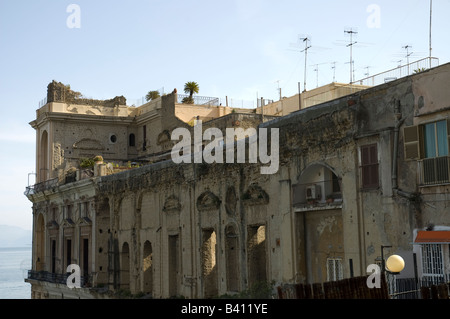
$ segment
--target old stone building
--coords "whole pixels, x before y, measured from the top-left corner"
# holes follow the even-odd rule
[[[256,112],[236,112],[215,106],[213,120],[206,121],[208,111],[192,105],[190,116],[177,101],[176,91],[137,108],[127,106],[123,96],[106,101],[86,100],[62,84],[53,82],[49,85],[47,103],[37,111],[37,118],[30,124],[36,129],[38,184],[28,188],[26,194],[33,204],[33,263],[27,282],[31,283],[33,298],[104,298],[125,291],[135,295],[146,294],[155,298],[178,296],[205,298],[240,292],[259,282],[271,282],[275,284],[323,282],[364,275],[368,265],[379,262],[382,246],[391,246],[388,252],[400,254],[407,263],[401,276],[442,277],[450,273],[450,219],[448,204],[449,171],[448,152],[450,133],[448,122],[450,94],[447,88],[450,78],[450,63],[417,74],[351,94],[279,117],[263,117]],[[228,128],[279,129],[279,139],[269,139],[267,147],[275,143],[279,146],[279,166],[275,174],[261,174],[261,168],[269,164],[236,161],[229,163],[173,163],[170,152],[174,145],[171,136],[174,129],[182,127],[195,132],[189,122],[192,117],[204,118],[203,129],[215,127],[223,132]],[[83,283],[81,288],[70,288],[66,285],[67,267],[73,263],[80,266]],[[80,166],[80,158],[91,158],[99,155],[104,158],[89,169]]]

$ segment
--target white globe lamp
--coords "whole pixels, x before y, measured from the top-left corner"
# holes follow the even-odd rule
[[[387,259],[386,263],[386,267],[388,271],[394,274],[398,274],[399,273],[403,270],[405,266],[405,262],[403,258],[401,256],[397,255],[392,255]]]

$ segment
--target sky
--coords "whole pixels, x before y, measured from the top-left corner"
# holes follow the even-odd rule
[[[361,0],[324,1],[282,0],[190,0],[133,0],[127,1],[107,0],[0,0],[0,223],[32,230],[32,203],[24,196],[25,186],[34,184],[35,162],[35,132],[28,123],[35,119],[39,103],[46,95],[47,85],[53,80],[67,84],[87,97],[98,99],[109,99],[123,94],[130,105],[151,90],[161,90],[168,94],[175,88],[182,93],[185,81],[195,81],[200,85],[199,95],[227,99],[237,107],[255,107],[257,98],[278,100],[280,89],[282,96],[289,97],[304,89],[304,43],[301,38],[311,38],[306,69],[306,89],[331,83],[334,75],[337,82],[349,83],[350,37],[344,30],[355,30],[353,56],[356,79],[364,78],[366,73],[373,75],[406,63],[405,46],[409,46],[410,62],[429,56],[430,0],[365,1]],[[432,25],[432,56],[439,58],[440,65],[450,61],[450,43],[448,35],[450,28],[450,0],[434,0],[433,4]]]

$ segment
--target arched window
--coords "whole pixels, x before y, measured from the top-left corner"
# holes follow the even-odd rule
[[[47,180],[49,176],[48,163],[48,135],[47,131],[43,131],[41,138],[40,144],[39,161],[39,170],[38,174],[39,178],[39,181],[42,182]]]
[[[131,133],[130,135],[129,133],[129,146],[134,147],[135,145],[135,134]]]

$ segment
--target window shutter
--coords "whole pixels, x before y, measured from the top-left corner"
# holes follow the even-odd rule
[[[447,131],[448,141],[448,145],[449,157],[450,155],[450,119],[447,119]]]
[[[369,147],[369,157],[370,155],[369,159],[370,163],[368,164],[374,164],[378,163],[377,145],[378,144],[374,144],[370,146]]]
[[[362,146],[361,149],[361,162],[362,166],[371,164],[370,163],[370,156],[369,147],[365,146]]]
[[[420,158],[419,127],[420,126],[410,126],[408,127],[404,127],[403,129],[404,141],[404,149],[405,159],[408,160],[418,159]]]
[[[361,146],[361,160],[362,188],[371,188],[379,186],[378,155],[377,148],[377,144],[373,144],[369,145]]]

